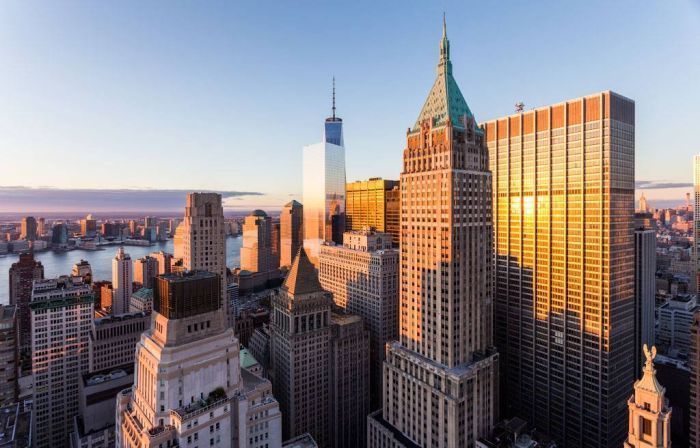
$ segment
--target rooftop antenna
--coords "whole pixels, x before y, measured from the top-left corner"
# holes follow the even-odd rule
[[[524,111],[525,105],[523,102],[517,102],[515,105],[515,112],[517,113],[521,113]]]
[[[333,85],[332,92],[332,117],[334,121],[336,117],[335,92],[335,78],[333,75],[333,79],[332,84]]]

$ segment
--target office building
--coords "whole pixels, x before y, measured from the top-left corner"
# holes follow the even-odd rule
[[[19,363],[17,321],[17,306],[13,305],[0,305],[0,407],[17,402],[19,394],[18,375],[19,377]]]
[[[116,445],[122,447],[211,446],[225,447],[238,446],[263,447],[266,443],[270,448],[281,446],[280,417],[277,403],[270,393],[270,387],[248,387],[239,366],[239,345],[222,311],[221,278],[216,274],[204,271],[189,271],[159,276],[156,281],[152,327],[142,335],[136,349],[135,379],[133,387],[123,390],[117,398]],[[251,393],[252,389],[265,390],[261,394]]]
[[[665,389],[657,379],[653,361],[657,351],[653,346],[650,351],[648,346],[644,345],[643,350],[646,360],[644,364],[643,375],[641,379],[635,382],[633,395],[628,400],[629,415],[628,420],[628,436],[624,444],[624,448],[671,448],[671,420],[672,412],[665,394]]]
[[[693,252],[695,259],[695,284],[700,286],[700,258],[700,155],[695,155],[693,159],[694,194],[693,229]]]
[[[66,446],[73,427],[73,420],[79,410],[78,396],[79,382],[82,374],[87,373],[89,366],[89,334],[93,316],[94,296],[91,287],[83,282],[81,277],[64,277],[34,281],[30,306],[32,335],[31,342],[32,365],[34,380],[34,416],[33,441],[36,448]]]
[[[280,266],[290,266],[303,243],[303,206],[298,201],[293,200],[284,206],[280,216]]]
[[[68,241],[68,229],[66,224],[62,223],[59,223],[52,226],[52,237],[51,241],[53,245],[61,247],[67,245]]]
[[[388,344],[384,367],[383,412],[368,419],[368,443],[370,447],[407,445],[401,440],[410,440],[415,445],[443,448],[461,446],[473,446],[478,438],[488,435],[498,419],[498,385],[499,359],[492,342],[493,258],[491,210],[491,178],[483,136],[453,76],[446,28],[443,22],[437,78],[414,126],[408,130],[401,177],[401,246],[399,341]]]
[[[97,221],[93,218],[91,214],[87,214],[86,218],[81,219],[80,222],[81,235],[84,237],[92,237],[96,236],[97,230]]]
[[[655,331],[656,319],[655,314],[656,274],[656,231],[637,228],[634,233],[635,249],[635,332],[635,358],[637,362],[636,377],[640,377],[642,373],[641,368],[644,356],[641,348],[645,345],[651,347],[655,345]]]
[[[129,254],[125,253],[123,247],[120,246],[115,257],[112,259],[112,284],[113,294],[111,310],[112,314],[122,314],[128,311],[129,305],[129,300],[132,294],[133,283],[133,268],[131,258]]]
[[[37,222],[35,218],[31,216],[23,218],[21,222],[21,227],[20,238],[29,241],[33,241],[37,239]]]
[[[156,258],[149,256],[145,256],[134,261],[133,280],[144,288],[153,288],[155,278],[159,273],[160,268],[158,260]]]
[[[149,313],[152,311],[153,305],[153,289],[147,288],[141,288],[136,291],[132,293],[129,304],[129,313],[134,313],[138,312]]]
[[[347,230],[359,231],[369,227],[381,232],[390,233],[394,242],[398,247],[399,239],[400,192],[399,181],[376,178],[372,178],[368,180],[348,183],[346,187],[346,224]]]
[[[178,234],[175,238],[175,258],[182,258],[182,269],[187,270],[205,270],[219,275],[221,282],[221,292],[219,297],[225,297],[226,291],[226,248],[225,225],[221,195],[217,193],[188,193],[184,219],[177,229]],[[232,325],[229,308],[224,308],[230,325]]]
[[[351,315],[338,315],[331,312],[332,304],[331,294],[322,289],[317,272],[303,248],[297,256],[282,287],[272,298],[272,315],[270,325],[270,354],[271,374],[275,395],[279,399],[283,418],[283,432],[285,440],[309,432],[320,446],[349,447],[364,445],[366,416],[369,410],[369,336],[360,317]]]
[[[30,347],[31,341],[31,321],[30,317],[29,304],[31,300],[33,281],[44,279],[44,268],[41,262],[35,260],[33,253],[23,253],[19,255],[19,260],[11,265],[9,272],[9,304],[17,306],[17,324],[19,335],[19,340],[20,350],[25,351]]]
[[[136,345],[141,338],[141,334],[150,327],[151,314],[146,312],[134,312],[94,319],[91,326],[89,336],[89,372],[95,372],[114,368],[125,365],[133,365]]]
[[[158,267],[158,271],[157,275],[161,275],[170,273],[172,264],[173,256],[172,254],[162,251],[150,253],[150,257],[154,258],[157,262]]]
[[[370,352],[370,334],[364,327],[363,319],[359,315],[338,313],[332,312],[331,317],[331,329],[329,369],[330,374],[329,383],[331,387],[330,400],[330,407],[331,411],[330,424],[332,435],[331,446],[340,448],[366,447],[366,434],[367,416],[370,412],[370,363],[368,359]]]
[[[77,276],[82,277],[85,283],[90,284],[92,283],[92,271],[91,266],[88,261],[81,259],[79,262],[74,264],[71,271],[71,276]]]
[[[131,364],[105,370],[83,374],[79,383],[79,412],[73,422],[73,430],[70,436],[71,440],[71,448],[106,448],[115,446],[115,419],[116,399],[119,393],[133,384],[133,373],[134,365],[133,358]]]
[[[673,297],[658,308],[658,319],[659,323],[656,338],[657,345],[662,352],[671,356],[688,355],[691,351],[691,336],[690,329],[696,312],[700,311],[700,306],[697,302],[696,296],[692,294],[680,294]]]
[[[506,417],[517,415],[551,436],[561,446],[619,447],[624,442],[627,414],[626,401],[630,393],[638,360],[635,356],[634,263],[634,102],[615,93],[607,91],[489,121],[484,124],[493,181],[494,215],[496,253],[495,336],[501,360],[503,410]]]
[[[41,237],[45,235],[46,233],[46,227],[45,218],[41,217],[40,217],[38,218],[37,219],[37,237]]]
[[[694,447],[700,446],[700,312],[696,312],[693,319],[693,323],[690,330],[691,334],[691,351],[689,355],[690,376],[689,399],[689,430],[688,432],[689,446]]]
[[[243,228],[243,242],[240,253],[241,263],[241,269],[252,272],[265,273],[272,271],[274,267],[272,249],[272,222],[269,216],[263,210],[254,210],[250,215],[246,216]]]
[[[323,245],[320,252],[319,279],[323,288],[333,294],[333,301],[337,307],[362,317],[370,334],[371,401],[372,409],[381,408],[383,368],[385,356],[385,343],[398,340],[399,264],[399,249],[392,249],[392,234],[380,233],[365,229],[364,231],[345,232],[343,246]]]
[[[645,196],[644,192],[642,192],[639,201],[639,208],[637,211],[641,213],[645,213],[649,212],[649,208],[647,202],[646,196]]]
[[[304,247],[313,263],[317,264],[321,243],[328,241],[342,243],[342,234],[345,229],[345,187],[346,183],[345,164],[345,151],[343,137],[342,119],[336,116],[335,97],[335,84],[333,90],[333,99],[332,116],[326,119],[324,127],[324,134],[322,142],[304,147],[303,152],[303,205]]]
[[[280,266],[280,262],[281,250],[280,246],[281,242],[281,223],[280,219],[273,219],[271,223],[271,269],[278,269]]]

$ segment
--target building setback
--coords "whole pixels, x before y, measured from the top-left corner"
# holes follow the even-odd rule
[[[620,447],[626,437],[627,405],[636,368],[634,326],[634,154],[635,102],[609,91],[489,121],[483,124],[493,177],[494,224],[496,257],[495,334],[501,361],[501,380],[504,417],[519,416],[550,435],[562,447],[577,446]]]
[[[143,333],[136,347],[134,386],[123,390],[117,398],[115,433],[116,446],[127,448],[154,448],[181,446],[276,448],[281,447],[281,418],[277,401],[272,397],[270,384],[265,380],[255,380],[253,385],[242,373],[239,363],[239,344],[227,322],[228,316],[222,311],[221,278],[216,274],[204,271],[187,271],[159,276],[156,280],[151,328]]]
[[[498,356],[492,342],[492,300],[493,274],[492,267],[491,178],[483,136],[453,76],[446,30],[444,23],[437,77],[414,126],[408,131],[401,178],[401,251],[399,341],[388,344],[384,372],[384,399],[382,415],[374,413],[368,421],[369,447],[406,446],[405,438],[420,446],[441,448],[473,446],[478,438],[488,436],[498,417]]]

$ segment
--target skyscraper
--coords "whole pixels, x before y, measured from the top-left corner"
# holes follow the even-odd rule
[[[227,280],[226,267],[226,249],[225,226],[221,195],[217,193],[188,193],[184,219],[178,227],[175,242],[176,258],[180,250],[183,261],[183,268],[187,270],[205,270],[219,275],[221,279],[221,297],[225,297]],[[231,326],[229,307],[223,307]]]
[[[42,237],[46,233],[45,222],[45,218],[41,217],[40,216],[37,220],[37,235],[38,237]]]
[[[271,448],[281,447],[281,418],[276,400],[270,394],[269,382],[259,378],[256,389],[266,391],[249,400],[239,364],[239,344],[228,324],[226,313],[222,312],[221,276],[205,271],[189,271],[158,276],[156,280],[152,326],[142,336],[136,347],[136,358],[134,384],[132,388],[123,390],[117,398],[116,445],[125,448],[171,446],[259,447],[267,445]]]
[[[501,387],[505,416],[519,416],[554,438],[559,446],[619,447],[625,440],[627,415],[626,401],[630,394],[638,360],[635,356],[634,267],[634,102],[609,91],[488,121],[484,126],[493,180],[496,261],[495,334],[501,361]]]
[[[645,196],[644,192],[642,192],[639,201],[639,208],[638,212],[645,213],[649,211],[646,197]]]
[[[115,257],[112,259],[112,285],[113,289],[112,308],[112,314],[122,314],[128,312],[129,308],[129,301],[132,294],[133,268],[131,258],[129,254],[125,253],[123,247],[120,246]]]
[[[643,228],[637,228],[634,233],[635,249],[635,332],[635,357],[637,368],[635,372],[636,378],[642,375],[641,367],[644,357],[642,348],[645,344],[650,347],[655,346],[655,327],[656,319],[655,315],[656,271],[656,231]]]
[[[379,178],[372,178],[368,180],[352,182],[346,185],[346,224],[347,230],[360,231],[368,227],[374,228],[377,232],[384,232],[392,234],[394,243],[398,246],[399,240],[399,232],[400,198],[399,181],[386,180]]]
[[[82,282],[82,278],[65,276],[54,279],[38,280],[34,283],[30,307],[32,326],[31,350],[34,381],[34,404],[33,445],[38,448],[62,446],[67,446],[68,437],[73,425],[73,418],[77,415],[79,406],[78,395],[79,382],[83,373],[87,373],[89,365],[89,332],[93,317],[94,297],[90,286]]]
[[[667,399],[665,397],[665,388],[657,381],[653,360],[656,355],[656,350],[653,346],[650,351],[648,346],[644,344],[643,349],[646,360],[644,364],[643,375],[641,379],[635,382],[633,395],[628,399],[628,436],[624,444],[624,448],[671,448],[671,420],[672,412]]]
[[[44,278],[44,268],[41,262],[35,260],[32,252],[19,254],[19,261],[12,264],[9,270],[9,304],[17,306],[17,323],[19,334],[19,338],[20,350],[25,350],[29,348],[31,343],[31,323],[29,305],[32,294],[32,287],[34,280],[40,280]]]
[[[134,282],[138,283],[145,288],[153,288],[154,281],[156,276],[159,275],[159,264],[156,258],[149,256],[145,256],[134,261],[134,271],[133,278]]]
[[[88,214],[85,218],[80,220],[81,232],[82,236],[87,237],[95,237],[97,230],[97,223],[95,219],[93,219],[92,215]]]
[[[695,155],[693,159],[694,192],[694,199],[693,226],[694,230],[693,235],[694,239],[693,250],[694,248],[696,285],[700,285],[700,259],[700,155]]]
[[[19,390],[18,383],[19,366],[17,333],[17,307],[13,305],[0,305],[0,407],[17,402]]]
[[[35,218],[31,216],[27,216],[22,219],[21,224],[21,231],[20,238],[25,239],[29,241],[33,241],[37,239],[37,222]]]
[[[293,200],[285,205],[280,216],[280,253],[280,266],[290,266],[303,243],[303,206],[298,201]]]
[[[309,432],[321,447],[349,448],[364,445],[366,416],[369,411],[369,333],[365,330],[362,319],[357,315],[333,313],[331,295],[322,288],[316,271],[303,247],[299,252],[282,287],[272,298],[272,313],[270,327],[270,359],[275,396],[279,399],[283,417],[283,431],[286,439]]]
[[[383,411],[373,413],[369,421],[368,433],[370,447],[406,445],[400,439],[405,438],[420,446],[441,447],[473,446],[479,437],[488,435],[498,416],[498,356],[492,343],[492,265],[491,178],[483,136],[452,74],[449,43],[444,22],[437,78],[414,126],[408,130],[401,177],[401,231],[400,312],[399,341],[388,344],[384,372],[384,396]]]
[[[158,275],[167,274],[171,272],[171,270],[173,255],[169,253],[162,251],[150,253],[150,257],[155,258],[158,264]]]
[[[303,203],[304,247],[313,263],[317,263],[320,246],[324,241],[334,241],[342,244],[342,234],[345,229],[345,151],[343,137],[342,119],[336,116],[335,97],[335,83],[333,89],[333,99],[332,116],[326,119],[324,129],[324,137],[322,142],[304,147],[303,152]]]
[[[72,276],[78,276],[83,277],[84,282],[88,284],[92,283],[92,270],[91,266],[88,261],[80,259],[80,262],[75,263],[72,268],[71,273]]]
[[[68,239],[68,231],[67,227],[65,223],[59,223],[52,226],[52,244],[59,246],[67,245]]]
[[[366,230],[354,232],[345,232],[343,245],[321,245],[319,265],[319,277],[322,287],[333,294],[333,299],[336,306],[362,317],[370,333],[371,342],[370,357],[371,379],[370,377],[372,410],[381,407],[383,368],[385,356],[385,343],[398,340],[399,264],[399,250],[392,248],[392,238],[390,234]]]
[[[691,335],[691,351],[689,355],[689,364],[691,372],[690,376],[689,419],[689,442],[691,447],[696,447],[700,446],[700,310],[694,316],[690,331]]]
[[[254,210],[251,214],[246,217],[243,227],[243,243],[241,249],[241,269],[256,272],[266,273],[271,271],[273,267],[272,242],[272,222],[269,216],[263,210]]]

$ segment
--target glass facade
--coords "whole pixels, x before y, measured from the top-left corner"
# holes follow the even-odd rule
[[[637,360],[634,356],[634,102],[611,92],[598,94],[492,121],[484,125],[493,179],[494,227],[496,255],[495,336],[502,363],[502,392],[504,417],[517,415],[552,436],[560,446],[618,447],[624,442],[627,425],[627,400],[631,393]]]
[[[303,155],[303,204],[304,246],[313,263],[317,265],[320,246],[324,241],[334,241],[342,244],[342,234],[345,228],[345,152],[344,147],[330,143],[324,142],[305,147]]]
[[[359,231],[366,227],[372,227],[377,231],[391,233],[394,243],[398,246],[399,236],[400,194],[399,181],[372,178],[366,181],[349,182],[346,187],[346,222],[347,230]]]

